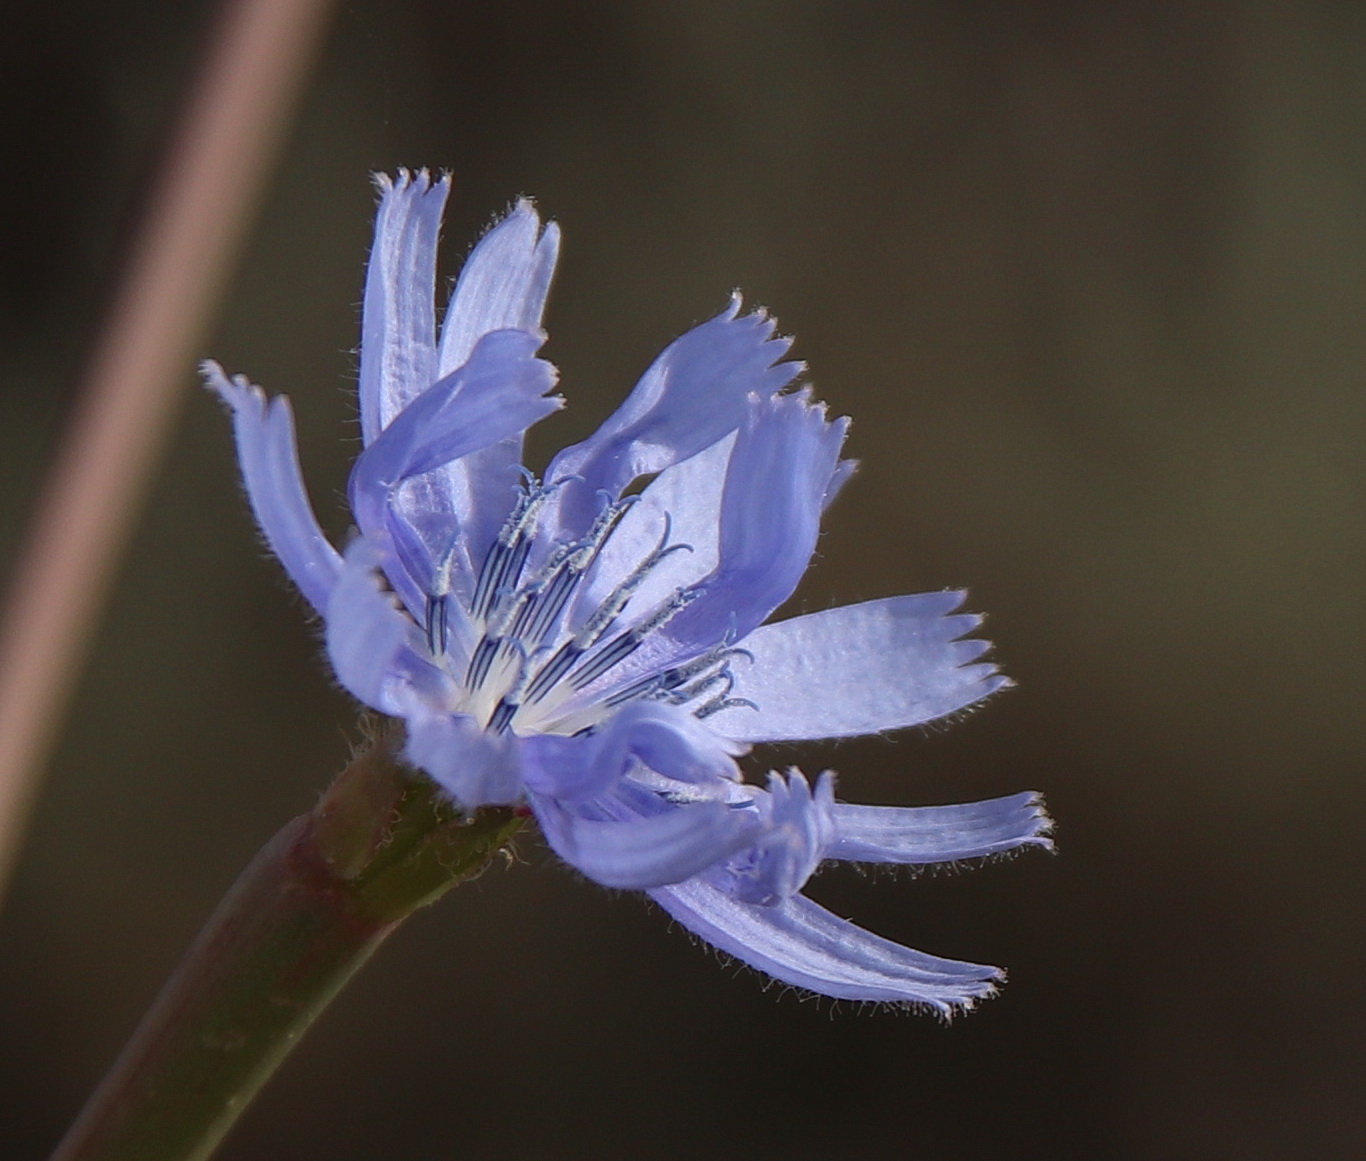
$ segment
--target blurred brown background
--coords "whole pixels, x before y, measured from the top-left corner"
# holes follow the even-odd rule
[[[355,445],[353,385],[360,290],[373,205],[369,171],[430,164],[457,175],[443,263],[450,274],[494,212],[525,191],[564,226],[567,245],[548,320],[571,409],[536,433],[537,458],[601,420],[666,341],[720,308],[733,285],[775,311],[835,411],[855,416],[850,450],[866,465],[834,510],[800,609],[966,583],[1018,688],[947,731],[769,753],[760,762],[838,767],[846,795],[864,801],[943,803],[1038,787],[1058,818],[1061,853],[917,880],[827,871],[814,893],[878,931],[936,952],[1010,965],[1005,996],[957,1024],[802,1001],[719,964],[637,898],[580,882],[535,845],[403,929],[318,1027],[222,1150],[225,1161],[507,1158],[1359,1158],[1366,1155],[1362,907],[1366,884],[1366,7],[1355,3],[617,2],[344,0],[207,353],[295,400],[313,497],[330,531],[346,532],[340,492]],[[316,633],[257,541],[236,477],[227,421],[187,372],[184,415],[100,634],[0,926],[0,1157],[44,1158],[236,871],[343,763],[355,715],[319,663]],[[0,542],[8,565],[211,9],[203,0],[10,0],[0,20]]]

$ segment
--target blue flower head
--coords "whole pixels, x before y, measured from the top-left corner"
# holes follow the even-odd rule
[[[676,920],[722,950],[787,984],[839,998],[924,1004],[948,1013],[991,994],[1002,973],[993,967],[935,958],[864,931],[806,899],[801,888],[823,859],[920,865],[976,858],[1047,841],[1047,819],[1034,793],[959,806],[896,809],[838,803],[833,775],[771,774],[765,787],[745,782],[735,761],[752,743],[865,735],[932,721],[971,705],[1006,684],[970,633],[980,619],[956,611],[964,594],[942,592],[877,600],[766,624],[795,588],[814,551],[821,515],[852,470],[840,454],[847,426],[792,383],[801,370],[764,312],[741,313],[740,298],[665,348],[618,410],[589,438],[558,453],[540,481],[520,465],[524,432],[561,406],[554,367],[536,356],[560,233],[521,201],[471,252],[438,330],[434,305],[436,240],[449,182],[405,173],[379,180],[381,197],[364,298],[359,387],[362,450],[351,472],[348,497],[359,535],[339,554],[318,528],[300,475],[289,403],[206,363],[207,382],[232,408],[245,487],[269,545],[326,625],[326,647],[338,680],[363,703],[406,723],[406,755],[468,811],[485,804],[529,804],[553,850],[587,876],[610,887],[644,889]],[[637,494],[625,494],[642,475],[655,477]]]

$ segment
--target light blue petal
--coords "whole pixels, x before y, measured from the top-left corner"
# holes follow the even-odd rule
[[[480,338],[493,331],[511,328],[533,331],[541,329],[543,311],[558,256],[560,236],[557,224],[549,223],[542,234],[539,218],[531,202],[523,199],[479,241],[466,260],[447,308],[442,328],[437,375],[443,377],[465,364]]]
[[[819,778],[814,795],[802,772],[793,768],[786,777],[771,772],[767,792],[754,792],[754,804],[762,827],[757,841],[705,877],[737,900],[751,904],[772,905],[799,892],[824,857],[835,836],[833,777],[828,771]]]
[[[623,706],[598,732],[587,736],[532,735],[524,739],[526,785],[533,791],[563,801],[593,798],[608,793],[639,764],[677,783],[696,783],[739,780],[739,770],[726,743],[685,709],[658,702],[642,701]]]
[[[684,651],[702,650],[729,635],[742,640],[790,596],[808,565],[816,543],[824,496],[834,473],[848,420],[826,423],[824,405],[811,405],[804,392],[765,399],[751,397],[745,424],[740,428],[728,466],[721,516],[718,567],[702,586],[703,594],[664,627],[663,634]]]
[[[838,462],[832,475],[824,496],[822,502],[823,509],[828,507],[842,491],[859,466],[859,461],[851,459],[846,459]]]
[[[381,195],[364,294],[359,379],[359,398],[362,439],[369,446],[402,410],[437,380],[434,300],[437,245],[442,212],[449,190],[449,178],[443,177],[433,183],[424,169],[413,176],[401,169],[395,181],[382,174],[375,179]]]
[[[609,791],[625,773],[625,752],[614,739],[606,737],[604,733],[581,736],[533,734],[521,739],[524,781],[530,791],[558,800],[569,801],[594,798]]]
[[[649,894],[677,921],[709,943],[783,983],[840,999],[925,1004],[947,1014],[993,995],[1004,974],[994,967],[938,958],[895,943],[856,927],[798,894],[771,908],[742,903],[697,878],[678,885],[651,890]]]
[[[399,484],[518,432],[563,405],[561,398],[544,396],[556,383],[554,366],[533,356],[544,338],[524,331],[508,330],[491,333],[480,340],[467,364],[433,386],[403,411],[361,455],[354,464],[348,487],[353,513],[363,533],[380,531]],[[416,505],[419,497],[405,496],[406,503]],[[422,511],[414,506],[414,517]]]
[[[740,316],[738,293],[724,312],[672,342],[646,372],[624,403],[588,440],[559,452],[546,472],[548,481],[579,477],[560,491],[558,503],[562,528],[573,534],[588,528],[600,505],[598,494],[604,491],[615,498],[636,476],[658,472],[710,446],[742,423],[751,393],[766,399],[790,383],[802,369],[800,363],[778,363],[790,346],[790,339],[772,337],[776,325],[762,311]]]
[[[443,569],[443,563],[450,562],[446,571],[463,576],[467,571],[459,532],[460,524],[455,515],[415,506],[414,491],[424,480],[405,480],[398,485],[382,517],[391,549],[386,555],[384,570],[394,588],[415,620],[426,623],[429,598],[434,596],[434,579]],[[468,619],[460,602],[454,601],[447,613],[451,619]],[[367,514],[367,524],[373,520],[373,514]]]
[[[559,856],[590,878],[606,886],[627,889],[643,889],[681,882],[733,853],[752,836],[753,818],[718,802],[686,803],[654,816],[622,820],[586,819],[575,815],[551,798],[532,794],[531,802],[548,842]]]
[[[466,812],[484,805],[504,805],[516,802],[522,797],[520,758],[516,739],[510,735],[495,735],[483,730],[471,719],[465,716],[414,712],[407,716],[407,742],[404,753],[408,761],[430,774]]]
[[[834,809],[835,842],[828,848],[828,857],[852,861],[919,865],[987,856],[1031,844],[1051,849],[1050,821],[1039,794],[1027,792],[969,804],[906,808],[837,804]]]
[[[530,201],[523,200],[476,245],[465,264],[445,316],[438,360],[438,375],[445,376],[467,361],[479,339],[493,331],[508,328],[539,331],[559,248],[559,228],[551,222],[541,234],[539,219]],[[464,551],[478,567],[514,503],[522,452],[522,433],[518,433],[435,470],[424,484],[431,492],[427,505],[460,513]]]
[[[795,740],[862,735],[919,724],[955,713],[1010,683],[991,662],[973,662],[989,648],[988,642],[963,636],[980,626],[980,616],[953,613],[965,600],[963,591],[951,591],[890,598],[827,610],[761,626],[740,642],[753,661],[738,657],[731,669],[736,683],[731,695],[755,703],[722,710],[708,718],[708,725],[727,737],[745,741]]]
[[[670,543],[687,547],[668,554],[651,569],[633,595],[624,620],[629,623],[657,607],[676,591],[697,585],[715,569],[718,559],[719,518],[727,468],[736,437],[731,433],[703,451],[662,471],[641,493],[638,500],[626,512],[590,568],[570,621],[585,620],[657,547],[667,529]]]
[[[412,619],[397,608],[392,594],[381,589],[377,570],[381,558],[377,547],[360,537],[348,547],[339,579],[333,588],[326,609],[326,646],[336,678],[350,693],[366,705],[386,713],[397,713],[393,687],[401,668],[400,657],[412,653],[418,630]]]
[[[642,701],[624,706],[614,717],[612,725],[631,754],[649,769],[667,778],[682,782],[699,783],[720,779],[737,780],[741,774],[731,755],[737,748],[725,743],[686,709],[660,702]]]
[[[235,435],[241,472],[253,511],[269,545],[299,589],[319,613],[324,612],[341,568],[341,558],[319,527],[308,498],[299,467],[291,406],[286,397],[278,396],[268,403],[262,391],[239,375],[229,382],[218,363],[205,362],[201,369],[207,383],[233,410]]]

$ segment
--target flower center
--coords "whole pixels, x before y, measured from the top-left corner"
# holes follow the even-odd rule
[[[438,568],[426,606],[426,635],[432,655],[461,689],[455,711],[472,716],[491,732],[577,734],[590,732],[617,708],[637,698],[690,706],[699,719],[747,700],[729,697],[734,684],[729,662],[746,651],[733,647],[729,636],[697,656],[613,683],[609,675],[673,617],[703,594],[701,587],[681,587],[632,623],[626,613],[631,601],[651,573],[672,553],[692,550],[690,545],[671,542],[668,514],[659,542],[586,614],[572,605],[602,550],[638,497],[607,502],[588,533],[577,541],[556,545],[541,565],[528,572],[539,516],[557,485],[546,487],[529,478],[513,511],[485,556],[466,613],[478,637],[470,650],[452,650],[448,633],[450,601],[458,599],[450,588],[450,557]]]

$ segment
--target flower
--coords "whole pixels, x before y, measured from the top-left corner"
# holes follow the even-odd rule
[[[993,993],[1000,969],[930,956],[864,931],[805,898],[801,889],[823,859],[918,865],[972,859],[1047,841],[1048,818],[1031,792],[967,805],[903,808],[848,805],[835,801],[833,774],[771,773],[765,788],[744,782],[736,761],[754,742],[855,736],[925,723],[958,712],[1007,684],[970,633],[980,618],[960,613],[961,591],[896,597],[764,623],[792,593],[812,557],[822,513],[853,469],[840,455],[848,421],[831,421],[807,388],[790,390],[802,364],[782,361],[790,346],[763,311],[741,314],[741,298],[667,347],[617,411],[590,438],[558,453],[540,481],[520,465],[524,431],[560,407],[554,367],[537,357],[560,233],[523,200],[482,238],[463,267],[438,334],[434,306],[436,241],[449,182],[405,173],[378,180],[381,197],[364,298],[359,384],[362,444],[347,488],[358,535],[341,555],[319,529],[302,482],[289,403],[205,363],[206,382],[231,406],[246,491],[268,543],[326,626],[326,646],[337,680],[363,703],[406,723],[406,759],[429,774],[467,811],[485,804],[528,803],[553,850],[591,879],[612,887],[644,889],[676,920],[715,946],[785,983],[838,998],[925,1004],[946,1013]]]

